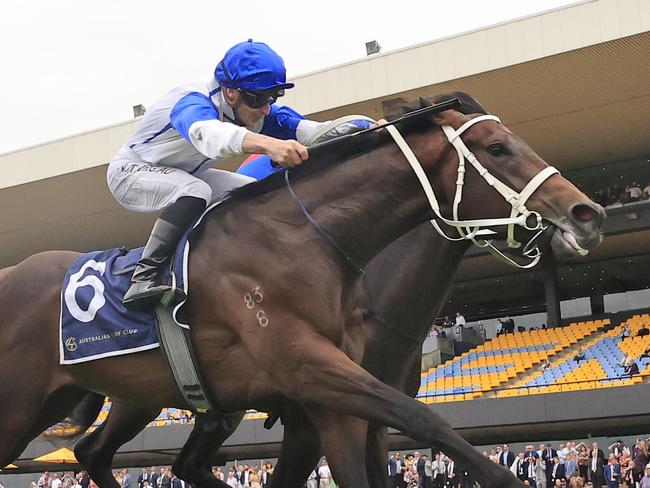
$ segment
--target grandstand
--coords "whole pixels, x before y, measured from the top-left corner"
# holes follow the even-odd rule
[[[650,323],[650,314],[635,315],[614,327],[608,319],[573,323],[562,327],[502,335],[423,373],[418,398],[426,404],[470,400],[483,397],[511,397],[625,386],[641,383],[649,374],[650,357],[638,358],[650,345],[649,336],[635,336],[642,325]],[[628,356],[638,359],[639,375],[632,377],[623,377],[622,360]],[[628,340],[621,340],[620,333],[624,326],[628,326],[633,334]],[[579,347],[585,354],[585,362],[574,362],[574,356]],[[549,360],[550,367],[542,371],[540,367],[543,360]]]

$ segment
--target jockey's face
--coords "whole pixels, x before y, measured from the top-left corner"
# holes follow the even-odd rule
[[[224,97],[227,103],[231,106],[237,117],[247,128],[252,129],[270,112],[270,104],[267,103],[258,108],[252,108],[246,104],[241,94],[238,90],[229,88],[224,88]]]

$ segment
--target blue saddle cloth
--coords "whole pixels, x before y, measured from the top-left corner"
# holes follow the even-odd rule
[[[155,322],[154,309],[141,311],[128,309],[120,302],[130,285],[132,271],[142,252],[142,247],[128,252],[124,247],[109,250],[97,251],[85,254],[76,259],[70,267],[65,276],[61,294],[60,345],[60,364],[71,364],[152,349],[159,346]]]

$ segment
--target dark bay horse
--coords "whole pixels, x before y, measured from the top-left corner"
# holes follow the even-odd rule
[[[481,457],[428,408],[380,382],[358,366],[363,353],[363,325],[354,292],[357,276],[333,249],[303,219],[276,177],[243,189],[231,202],[209,216],[190,258],[192,334],[211,395],[222,408],[233,411],[251,408],[270,410],[287,399],[301,403],[319,432],[325,453],[334,461],[332,429],[366,433],[359,418],[396,428],[423,442],[437,445],[477,475],[483,486],[521,486],[510,474]],[[0,386],[13,385],[13,403],[0,405],[0,436],[11,441],[0,446],[0,462],[12,460],[36,434],[66,414],[84,390],[93,390],[138,407],[146,418],[166,404],[186,408],[157,353],[153,352],[65,367],[57,366],[57,320],[61,279],[75,253],[42,253],[2,272],[0,304],[5,312],[0,346],[7,352],[0,360]],[[312,154],[314,160],[295,171],[295,189],[315,217],[360,264],[364,264],[389,243],[433,216],[417,180],[385,134],[371,134],[349,147],[342,145],[335,156]],[[561,176],[552,175],[527,203],[557,228],[554,238],[568,246],[592,247],[600,240],[598,230],[601,212]],[[490,172],[514,188],[523,188],[546,164],[525,145],[496,121],[481,121],[462,137]],[[452,110],[405,129],[408,141],[438,193],[442,212],[449,216],[455,177],[453,163],[455,155],[438,126],[459,127],[471,119]],[[474,175],[466,179],[462,215],[467,219],[509,214],[511,208],[504,200],[497,200],[483,180]],[[332,465],[342,486],[368,486],[366,476],[348,459]],[[242,297],[258,287],[262,294],[268,327],[263,327],[258,314],[251,315]],[[30,373],[30,381],[15,387],[15,380],[24,370]],[[33,338],[38,336],[43,346],[35,352]]]

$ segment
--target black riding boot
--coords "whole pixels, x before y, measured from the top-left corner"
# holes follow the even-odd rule
[[[128,307],[137,308],[142,308],[152,305],[161,299],[162,295],[172,290],[171,284],[164,282],[161,272],[163,268],[171,258],[182,235],[205,208],[205,200],[193,197],[182,197],[162,212],[160,218],[156,220],[150,237],[144,248],[142,256],[137,265],[132,277],[132,284],[125,294],[122,303]]]

